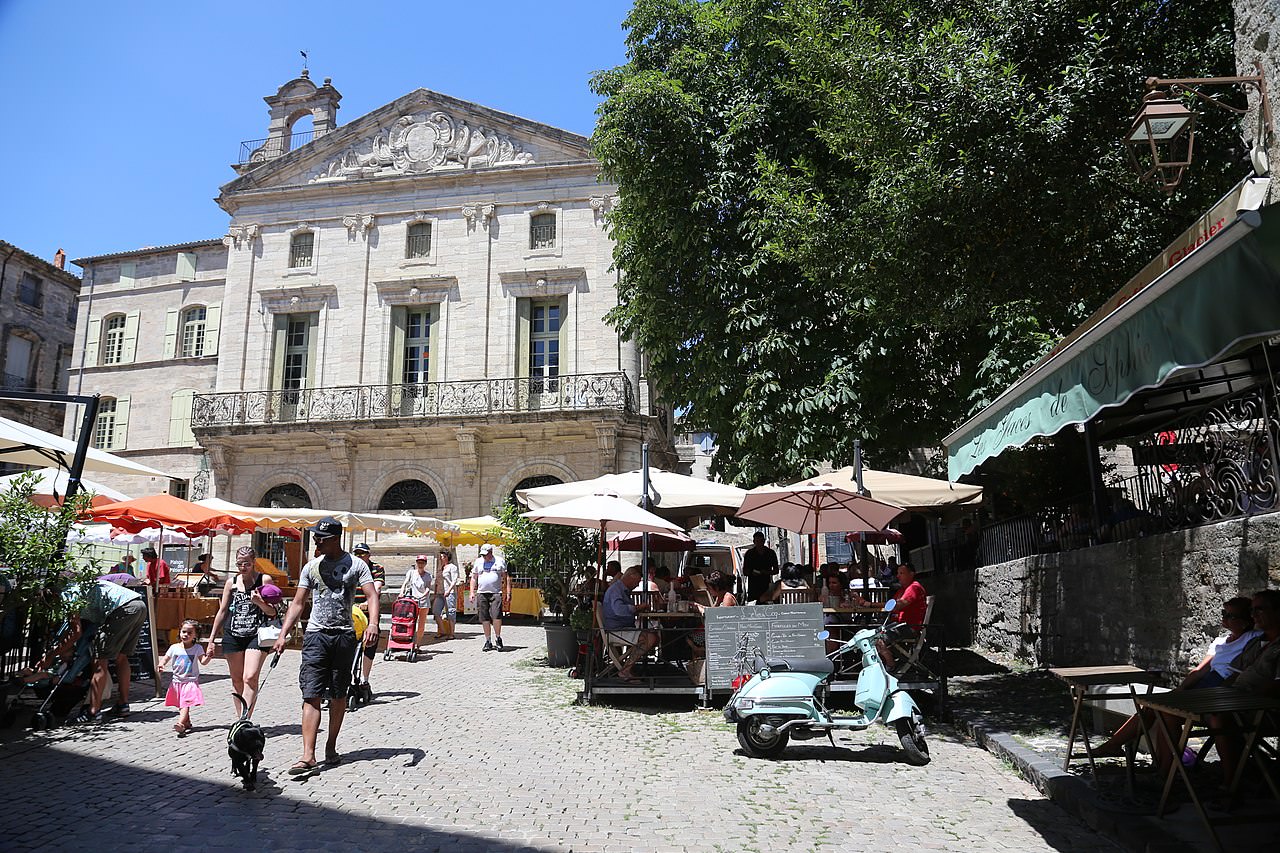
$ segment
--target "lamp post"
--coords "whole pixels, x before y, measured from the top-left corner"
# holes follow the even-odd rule
[[[1253,91],[1259,95],[1257,131],[1254,135],[1251,157],[1255,173],[1260,176],[1268,174],[1269,168],[1265,150],[1274,132],[1263,68],[1259,62],[1255,76],[1168,79],[1153,77],[1146,79],[1144,102],[1125,137],[1131,161],[1141,180],[1153,180],[1169,195],[1180,185],[1186,169],[1193,160],[1196,113],[1186,105],[1187,96],[1238,115],[1245,115],[1250,108],[1237,108],[1202,91],[1215,86],[1237,86],[1246,93]]]

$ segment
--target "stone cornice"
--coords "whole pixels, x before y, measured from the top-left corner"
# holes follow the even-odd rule
[[[269,313],[291,313],[314,312],[326,307],[332,307],[332,301],[337,297],[337,289],[334,285],[314,284],[295,285],[266,288],[258,291],[263,310]]]
[[[456,276],[422,276],[412,278],[378,281],[373,284],[378,292],[380,302],[385,305],[402,306],[446,301],[457,288],[458,280]]]
[[[585,289],[586,281],[586,270],[582,267],[549,267],[547,268],[529,268],[513,271],[499,271],[499,277],[504,290],[511,296],[533,298],[547,296],[566,295],[576,290]]]

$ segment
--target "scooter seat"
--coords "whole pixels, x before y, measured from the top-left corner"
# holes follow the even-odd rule
[[[780,672],[785,671],[809,673],[815,675],[827,676],[834,673],[834,662],[826,657],[811,657],[809,658],[770,658],[766,660],[766,665],[771,671]]]

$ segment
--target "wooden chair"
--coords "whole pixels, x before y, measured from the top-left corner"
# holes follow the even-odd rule
[[[926,595],[926,608],[923,624],[910,626],[918,630],[918,636],[908,640],[893,641],[890,645],[895,658],[895,675],[900,678],[912,673],[927,675],[932,680],[938,680],[939,676],[921,662],[920,657],[925,645],[928,626],[930,622],[935,599],[934,595]]]
[[[711,592],[706,585],[705,579],[699,574],[694,574],[689,576],[691,582],[694,589],[692,600],[705,606],[714,606],[715,600]]]
[[[813,599],[813,595],[812,591],[806,588],[787,588],[783,587],[779,592],[778,602],[786,604],[810,603]]]
[[[620,672],[625,668],[625,661],[631,649],[630,638],[611,631],[603,626],[602,615],[602,608],[594,607],[594,613],[595,625],[600,634],[602,645],[608,664],[596,675],[599,679]]]

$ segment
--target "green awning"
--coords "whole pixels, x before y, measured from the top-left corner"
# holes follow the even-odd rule
[[[1092,328],[1026,374],[988,406],[947,437],[949,479],[954,480],[1010,447],[1020,447],[1036,437],[1051,436],[1067,425],[1086,423],[1104,408],[1122,404],[1139,391],[1159,386],[1173,371],[1210,364],[1243,341],[1264,339],[1280,333],[1280,205],[1258,211],[1247,211],[1182,262],[1152,282]]]

